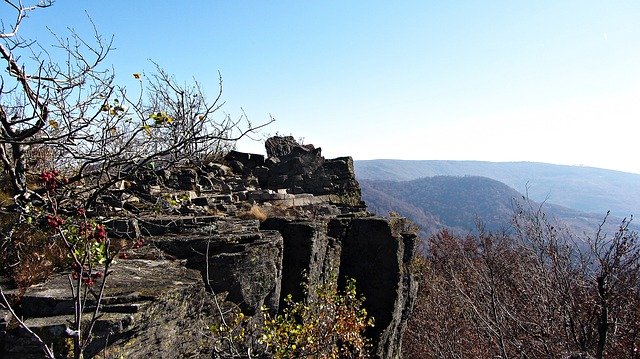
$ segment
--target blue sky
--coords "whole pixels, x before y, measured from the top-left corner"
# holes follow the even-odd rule
[[[58,0],[52,8],[43,10],[27,19],[22,30],[41,38],[44,25],[61,34],[70,26],[90,36],[85,10],[103,35],[114,35],[115,50],[108,60],[126,83],[134,72],[152,71],[151,58],[180,79],[197,78],[213,96],[216,90],[218,69],[224,78],[225,112],[239,116],[241,106],[255,123],[268,119],[270,113],[277,121],[264,132],[290,134],[322,147],[325,157],[350,155],[357,159],[385,158],[506,161],[530,161],[593,166],[640,173],[638,142],[640,125],[640,1],[230,1],[102,1]],[[238,149],[263,153],[262,144],[244,140]]]

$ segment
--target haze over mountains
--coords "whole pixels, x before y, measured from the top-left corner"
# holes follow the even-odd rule
[[[406,181],[424,177],[441,176],[463,176],[467,175],[487,177],[501,182],[536,201],[544,201],[582,211],[605,214],[609,209],[613,215],[624,217],[640,213],[640,174],[629,173],[589,167],[558,165],[530,162],[444,161],[429,160],[425,161],[394,160],[364,160],[355,162],[357,179]]]
[[[363,198],[371,209],[382,215],[391,209],[407,216],[422,227],[428,234],[440,228],[447,227],[463,231],[474,231],[476,219],[481,219],[489,230],[499,230],[507,227],[514,208],[514,199],[522,200],[523,195],[538,203],[544,202],[544,210],[555,217],[568,223],[574,230],[591,232],[610,209],[612,217],[609,223],[616,224],[622,218],[640,212],[640,175],[595,168],[557,165],[527,162],[434,161],[368,160],[355,162],[356,175],[362,186]]]

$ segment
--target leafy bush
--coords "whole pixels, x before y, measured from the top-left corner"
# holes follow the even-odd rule
[[[309,357],[318,358],[368,358],[369,342],[364,335],[365,330],[375,324],[373,318],[367,316],[367,311],[361,306],[365,298],[357,296],[355,280],[348,279],[344,292],[338,291],[335,281],[318,286],[315,290],[315,300],[295,302],[290,294],[285,300],[286,307],[281,314],[273,317],[264,310],[264,332],[259,341],[266,346],[268,352],[276,359]]]

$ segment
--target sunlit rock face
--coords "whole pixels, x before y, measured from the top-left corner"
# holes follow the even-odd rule
[[[185,357],[200,358],[223,357],[228,350],[212,339],[212,330],[223,320],[232,322],[234,313],[244,312],[247,324],[260,327],[263,310],[275,315],[285,304],[284,299],[289,293],[297,300],[313,300],[314,291],[304,291],[302,285],[336,281],[341,287],[349,277],[355,279],[357,289],[366,299],[363,304],[376,323],[366,334],[372,341],[376,358],[399,357],[401,338],[415,297],[416,283],[408,270],[415,248],[415,235],[395,233],[388,220],[368,213],[360,197],[360,187],[355,179],[352,158],[324,159],[319,148],[299,144],[289,136],[267,139],[267,157],[232,151],[222,163],[209,163],[189,168],[148,169],[136,174],[136,180],[121,184],[100,199],[98,212],[105,216],[112,240],[127,243],[141,239],[146,243],[142,248],[126,248],[126,256],[117,260],[107,281],[99,319],[84,357],[99,355],[109,358],[165,357],[170,358]],[[28,288],[15,307],[34,330],[61,355],[67,355],[66,322],[73,319],[73,303],[66,274],[62,273],[42,284]],[[40,358],[43,354],[35,341],[12,323],[9,314],[3,309],[0,313],[0,358]],[[234,344],[239,348],[251,348],[258,341],[250,334]],[[8,294],[18,297],[17,289]]]

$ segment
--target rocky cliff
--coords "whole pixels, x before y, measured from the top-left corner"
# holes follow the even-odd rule
[[[299,145],[290,137],[275,137],[266,141],[267,156],[232,151],[222,163],[209,163],[203,166],[152,170],[136,173],[136,179],[119,185],[102,198],[96,214],[109,214],[110,236],[127,241],[144,239],[145,247],[127,250],[114,266],[108,281],[94,338],[85,356],[99,355],[106,358],[128,358],[147,357],[170,358],[188,357],[197,358],[221,357],[230,352],[229,344],[216,339],[212,329],[222,320],[231,320],[240,310],[250,323],[258,324],[261,309],[275,314],[283,307],[285,295],[291,294],[296,299],[314,300],[313,295],[303,290],[302,283],[313,284],[336,280],[342,286],[347,278],[355,278],[358,291],[366,297],[364,306],[375,319],[375,326],[366,333],[373,343],[375,356],[381,358],[399,358],[401,339],[417,288],[409,269],[415,247],[415,234],[398,232],[388,220],[368,213],[362,201],[351,158],[324,159],[321,150],[310,145]],[[66,274],[62,273],[45,283],[28,288],[15,305],[27,323],[63,356],[69,346],[65,337],[66,323],[74,313]],[[42,354],[34,340],[13,323],[7,311],[0,309],[0,358],[40,358]],[[249,336],[238,339],[237,355],[247,357],[256,338]]]

